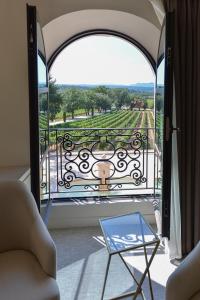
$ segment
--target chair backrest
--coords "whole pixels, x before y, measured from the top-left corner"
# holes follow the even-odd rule
[[[167,282],[166,289],[166,300],[185,300],[200,299],[200,241],[193,250],[183,261],[173,273],[172,273]],[[199,295],[199,298],[194,298],[198,296],[195,295]]]
[[[39,215],[35,201],[32,195],[29,191],[25,184],[19,181],[11,181],[7,182],[0,182],[0,252],[11,250],[21,249],[25,250],[29,248],[29,243],[31,226],[36,218],[38,218],[38,214]]]

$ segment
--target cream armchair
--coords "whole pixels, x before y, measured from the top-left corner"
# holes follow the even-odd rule
[[[56,252],[54,244],[39,214],[33,197],[26,186],[22,182],[16,181],[10,182],[0,182],[0,299],[5,300],[59,300],[59,292],[56,280]]]
[[[167,282],[166,291],[166,300],[200,300],[200,241],[193,250],[183,261],[176,270],[172,273]]]

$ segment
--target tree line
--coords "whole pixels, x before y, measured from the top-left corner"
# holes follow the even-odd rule
[[[62,112],[62,116],[64,123],[66,120],[67,114],[71,114],[72,119],[74,119],[75,111],[81,108],[86,115],[94,116],[96,110],[98,113],[105,112],[109,110],[119,110],[125,107],[132,110],[135,108],[139,109],[153,108],[152,102],[144,99],[140,96],[139,98],[137,97],[126,88],[120,88],[112,89],[105,86],[100,86],[90,89],[68,88],[61,92],[58,85],[56,85],[56,81],[50,78],[49,85],[49,116],[51,121],[55,120],[57,114]],[[43,112],[47,110],[46,101],[41,101],[40,108]]]

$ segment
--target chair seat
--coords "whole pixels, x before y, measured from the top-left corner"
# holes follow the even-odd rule
[[[27,251],[19,250],[14,251],[9,251],[0,253],[0,299],[5,300],[59,300],[59,292],[57,284],[55,279],[47,275],[42,269],[37,259],[31,252]]]

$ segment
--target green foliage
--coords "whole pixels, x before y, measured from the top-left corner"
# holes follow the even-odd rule
[[[60,94],[58,86],[54,83],[57,82],[51,77],[50,76],[49,85],[49,117],[52,122],[55,118],[57,113],[60,112],[63,101],[62,95]]]
[[[63,121],[66,122],[66,112],[64,110],[63,115]]]
[[[116,142],[119,149],[125,142],[126,146],[133,134],[135,128],[149,128],[148,116],[151,117],[153,112],[149,111],[143,112],[138,111],[123,110],[117,111],[106,113],[83,120],[73,121],[57,125],[51,126],[50,135],[50,141],[52,145],[55,140],[55,132],[52,128],[59,128],[59,134],[62,135],[65,133],[67,128],[70,128],[70,134],[75,137],[77,137],[77,142],[82,146],[87,143],[91,143],[91,138],[89,133],[91,128],[101,128],[100,132],[101,136],[101,141],[98,146],[98,150],[109,150],[109,144],[105,142],[104,136],[110,133],[107,128],[118,128],[123,135],[121,141],[117,134],[112,137],[112,142]],[[141,129],[142,134],[146,134],[146,131]],[[87,131],[82,130],[84,127]],[[126,130],[123,129],[126,128]],[[148,146],[151,147],[151,145]]]
[[[81,116],[85,115],[85,109],[81,108],[76,110],[75,110],[74,114],[75,118],[77,116]],[[63,110],[63,106],[62,105],[61,110],[58,114],[57,112],[56,119],[59,120],[63,120],[63,112],[64,114]],[[66,116],[66,121],[67,119],[67,118],[71,118],[71,113],[67,112],[65,112]]]
[[[81,107],[85,109],[86,116],[87,114],[88,116],[91,109],[91,115],[94,116],[94,111],[96,106],[95,97],[95,91],[93,90],[87,90],[81,93],[83,93],[83,94]]]
[[[145,101],[143,105],[143,109],[146,110],[148,106],[147,107],[147,102]]]
[[[45,94],[41,94],[40,93],[39,98],[40,112],[45,113],[48,111],[48,101],[47,94],[43,93]]]
[[[115,103],[116,107],[118,110],[122,108],[122,106],[130,106],[131,100],[130,95],[128,89],[116,89],[114,92],[113,96],[115,100]]]
[[[62,109],[64,112],[68,112],[71,113],[72,117],[73,120],[74,118],[74,113],[76,109],[80,108],[82,100],[83,95],[82,94],[78,89],[73,88],[65,91],[62,96],[63,96],[63,104]]]
[[[103,94],[107,95],[109,92],[109,88],[108,88],[105,86],[99,86],[97,87],[93,90],[97,93]]]
[[[78,115],[94,116],[97,110],[99,113],[106,112],[109,110],[115,110],[128,109],[132,110],[136,107],[140,109],[153,109],[154,105],[154,100],[150,94],[139,93],[135,91],[130,91],[125,88],[109,88],[105,86],[99,86],[95,88],[78,88],[70,87],[63,89],[62,87],[62,94],[60,93],[63,99],[63,102],[57,113],[55,117],[60,120],[63,119],[65,123],[67,118],[71,116],[73,120],[73,118]],[[135,98],[139,103],[143,103],[141,107],[134,106]]]
[[[48,123],[47,116],[44,114],[40,113],[39,118],[39,128],[42,129],[47,129],[48,127]]]
[[[103,111],[106,112],[106,111],[111,109],[111,100],[107,94],[101,93],[95,93],[94,98],[95,96],[95,100],[96,106],[99,110],[99,111]]]
[[[163,110],[163,96],[159,94],[156,95],[156,99],[155,103],[156,107],[155,108],[157,112],[162,112]]]
[[[148,99],[146,99],[146,104],[148,109],[153,109],[154,107],[154,99],[152,98],[153,99],[150,98]]]

